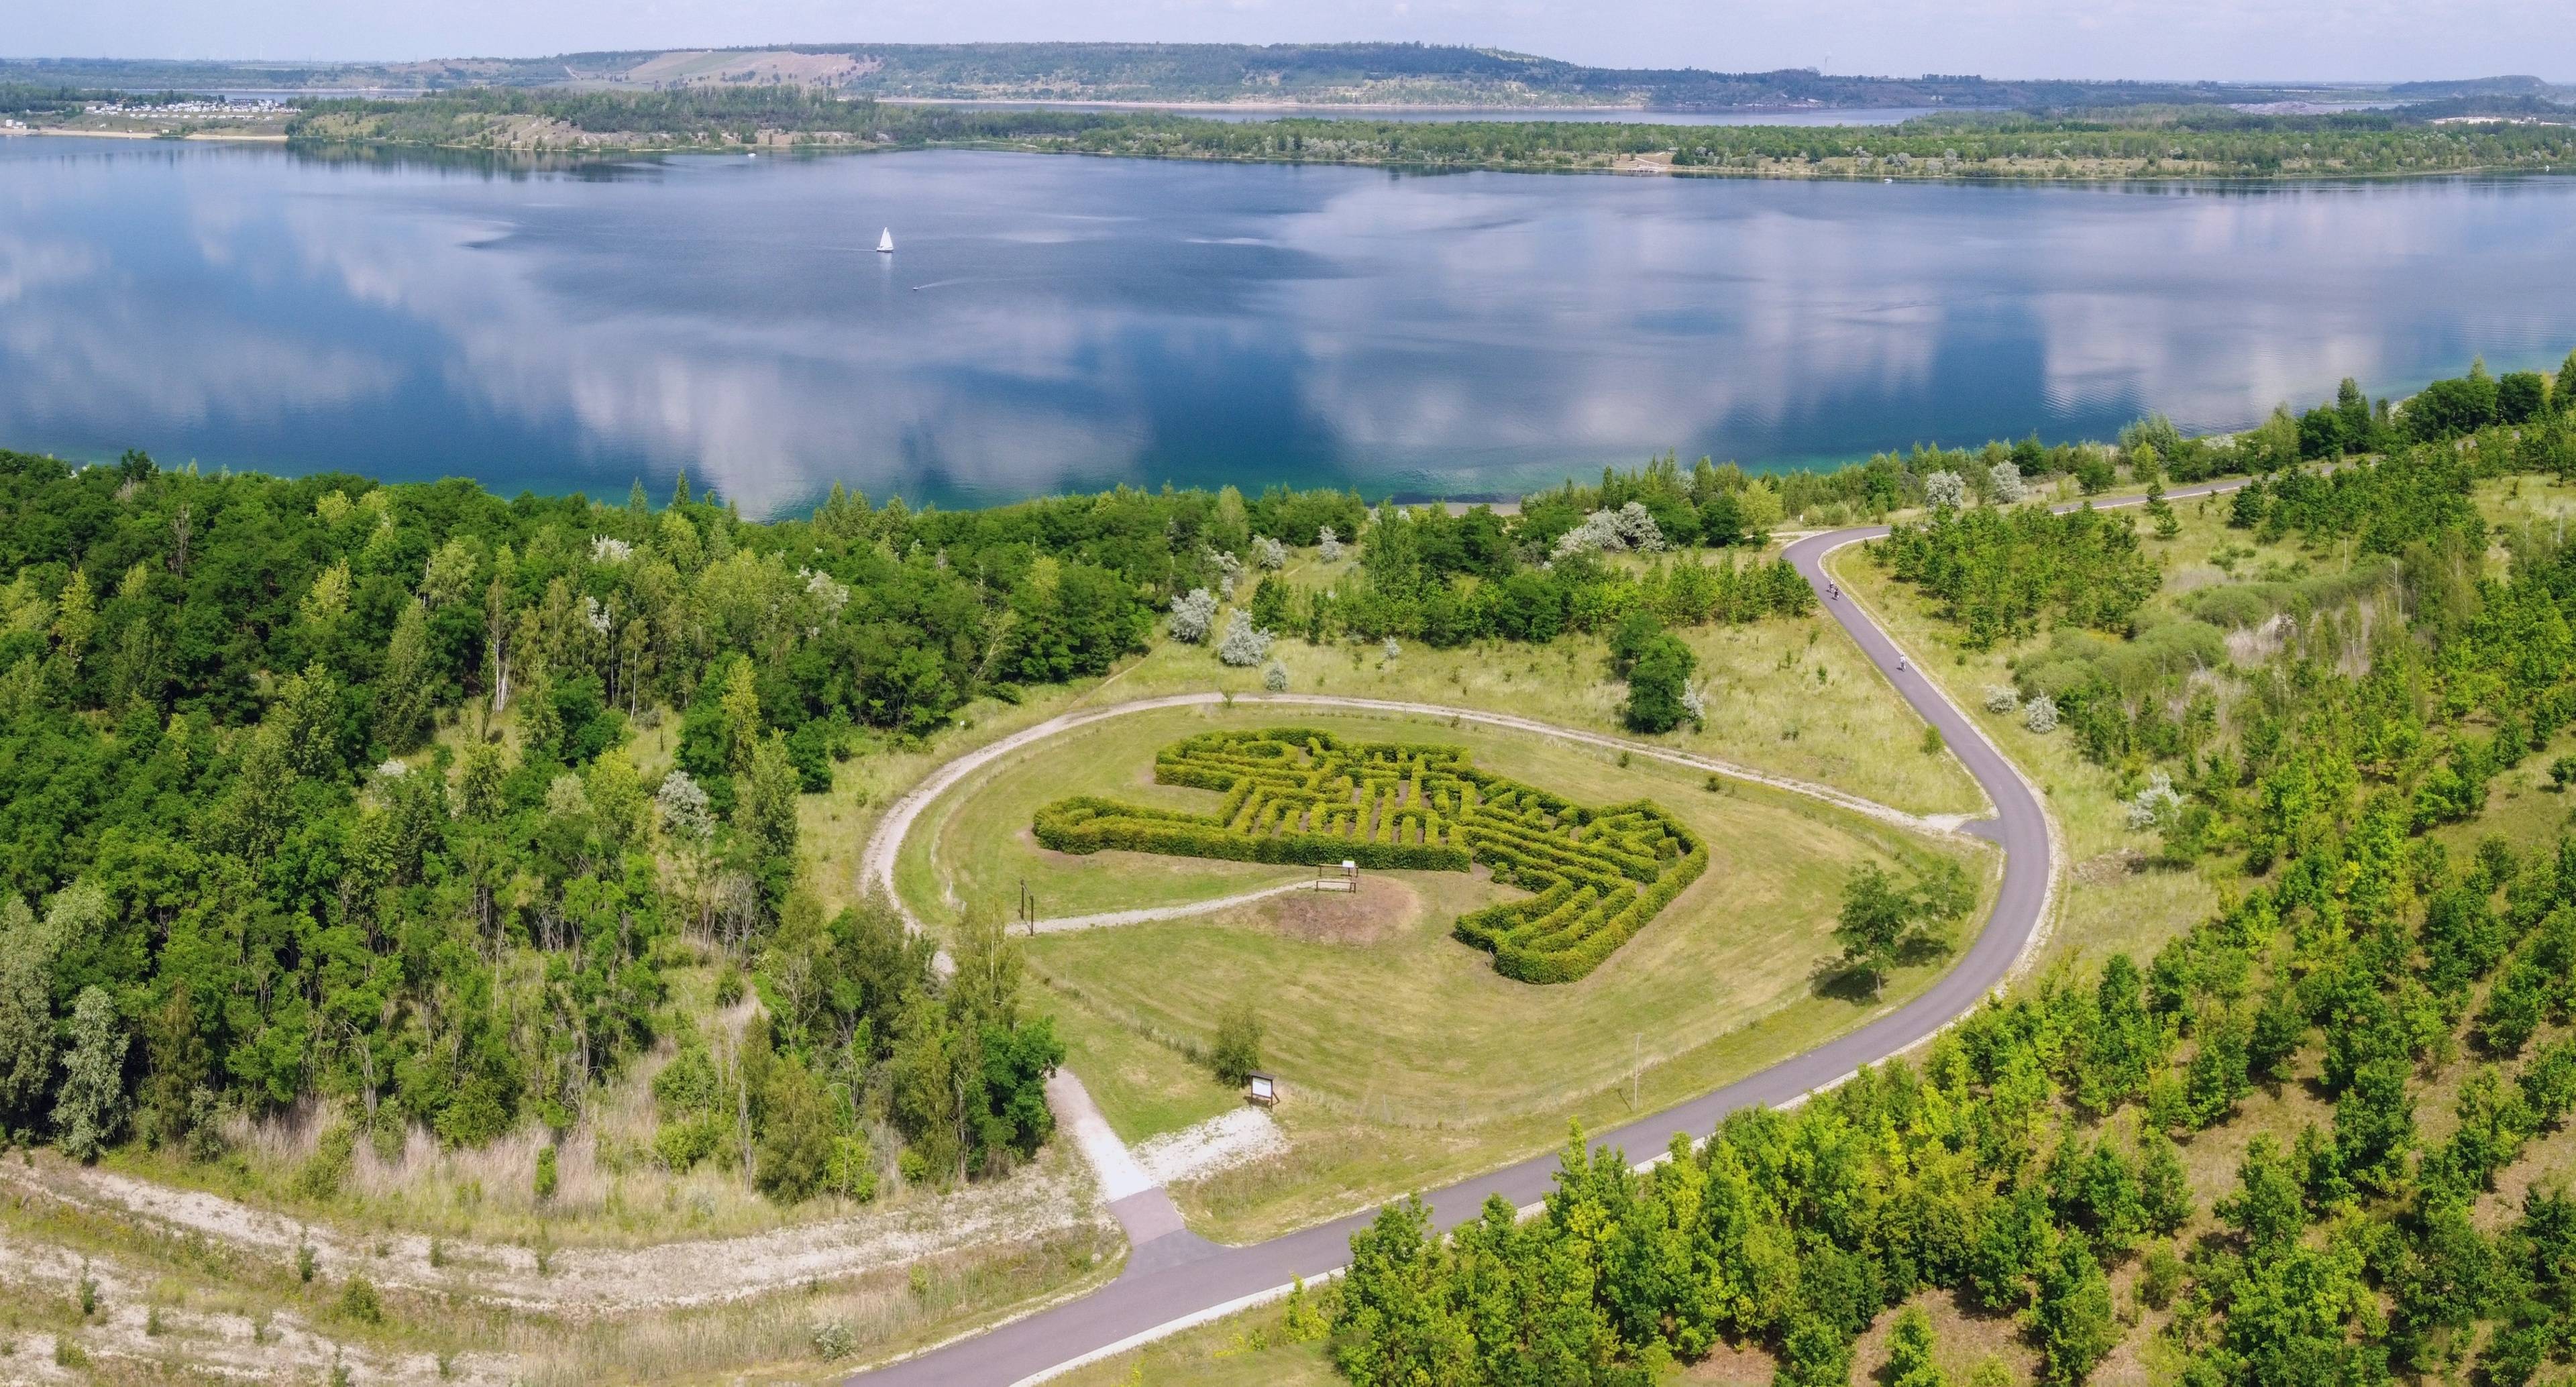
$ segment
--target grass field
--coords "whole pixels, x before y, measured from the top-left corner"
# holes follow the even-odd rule
[[[1590,804],[1652,797],[1711,845],[1710,869],[1585,980],[1537,987],[1495,974],[1489,956],[1449,937],[1448,925],[1462,911],[1518,894],[1475,873],[1369,873],[1358,897],[1289,895],[1210,915],[1035,937],[1026,947],[1085,1080],[1119,1134],[1131,1141],[1189,1125],[1239,1102],[1193,1059],[1226,1008],[1249,1002],[1265,1022],[1264,1060],[1291,1094],[1278,1113],[1293,1142],[1290,1156],[1184,1188],[1180,1195],[1206,1231],[1244,1237],[1557,1145],[1571,1116],[1599,1126],[1682,1099],[1845,1028],[1927,982],[1935,966],[1900,976],[1879,1004],[1816,995],[1815,981],[1847,874],[1862,861],[1918,866],[1931,852],[1955,852],[1985,871],[1981,848],[1927,841],[1810,800],[1668,767],[1526,734],[1420,717],[1326,714],[1295,719],[1353,740],[1436,740],[1468,747],[1479,765]],[[1002,909],[1025,878],[1050,916],[1221,895],[1280,878],[1276,868],[1118,852],[1072,857],[1038,848],[1024,830],[1038,806],[1064,794],[1099,791],[1186,807],[1213,805],[1215,793],[1148,785],[1153,750],[1198,730],[1281,725],[1279,709],[1160,709],[1081,730],[990,767],[921,819],[901,877],[909,901],[941,919],[938,881],[951,878],[969,908]],[[1547,1063],[1531,1063],[1533,1040],[1544,1040]]]

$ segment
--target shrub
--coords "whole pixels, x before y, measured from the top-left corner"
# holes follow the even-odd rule
[[[1273,661],[1265,671],[1263,681],[1265,690],[1276,693],[1286,691],[1289,686],[1289,675],[1283,665]]]
[[[1659,552],[1666,548],[1665,539],[1657,523],[1641,502],[1629,501],[1617,510],[1598,510],[1587,515],[1581,524],[1559,536],[1553,548],[1554,556],[1561,559],[1580,554],[1610,552]]]
[[[2152,830],[2170,822],[2183,804],[2183,796],[2173,787],[2170,774],[2160,769],[2151,772],[2147,785],[2128,801],[2126,814],[2127,826],[2134,831]]]
[[[1275,571],[1284,568],[1286,561],[1286,549],[1280,540],[1266,536],[1253,538],[1251,547],[1255,564],[1262,570]]]
[[[2024,725],[2032,732],[2044,735],[2055,730],[2059,720],[2058,710],[2054,699],[2044,693],[2033,697],[2024,706]]]
[[[2160,1310],[2169,1306],[2183,1283],[2185,1271],[2182,1261],[2169,1246],[2159,1244],[2148,1251],[2143,1260],[2137,1286],[2140,1299],[2151,1308]]]
[[[1248,667],[1261,663],[1267,656],[1274,638],[1273,633],[1255,627],[1246,613],[1238,610],[1230,614],[1229,624],[1216,652],[1221,662],[1232,667]]]
[[[1624,715],[1629,729],[1652,733],[1669,732],[1691,714],[1684,700],[1696,662],[1695,654],[1679,638],[1663,633],[1645,641],[1629,672],[1629,692]]]
[[[1984,707],[1991,714],[2009,714],[2019,710],[2020,700],[2017,691],[2008,685],[1988,685],[1985,690]]]
[[[536,1199],[541,1202],[551,1200],[558,1187],[558,1156],[556,1147],[550,1145],[540,1148],[537,1154],[533,1182],[533,1191]]]
[[[1993,464],[1989,471],[1989,489],[1992,500],[1998,504],[2007,505],[2017,503],[2025,498],[2028,490],[2018,466],[2007,459]]]
[[[372,1325],[381,1325],[385,1318],[382,1302],[371,1282],[363,1276],[352,1276],[345,1283],[335,1308],[340,1317],[351,1322]]]
[[[1169,630],[1173,639],[1192,644],[1201,644],[1206,641],[1212,629],[1218,606],[1216,597],[1205,588],[1193,588],[1187,593],[1172,600]]]
[[[1209,1064],[1218,1081],[1231,1087],[1240,1087],[1247,1082],[1249,1074],[1260,1066],[1260,1045],[1263,1029],[1257,1014],[1249,1002],[1245,1001],[1228,1008],[1219,1019],[1209,1054]]]

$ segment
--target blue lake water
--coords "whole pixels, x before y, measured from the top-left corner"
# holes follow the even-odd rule
[[[2484,354],[2495,369],[2554,364],[2576,337],[2576,180],[2557,178],[2267,187],[2036,187],[1458,174],[941,152],[798,159],[695,156],[537,168],[460,159],[329,160],[271,147],[21,137],[0,140],[0,445],[98,459],[138,446],[169,463],[477,478],[501,490],[666,491],[677,469],[764,513],[801,503],[837,482],[952,506],[1118,482],[1354,484],[1373,494],[1498,494],[1671,449],[1766,467],[1818,465],[1910,443],[2103,436],[2150,407],[2196,429],[2247,425],[2279,402],[2322,399],[2342,375],[2396,393]],[[899,251],[870,253],[886,225]]]

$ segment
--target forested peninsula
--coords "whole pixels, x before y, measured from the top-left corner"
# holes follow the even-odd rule
[[[1751,176],[1993,179],[2246,178],[2401,175],[2496,170],[2543,171],[2576,165],[2576,130],[2566,109],[2536,98],[2447,103],[2436,109],[2272,116],[2212,106],[2136,107],[2062,114],[1956,113],[1882,126],[1726,126],[1475,120],[1431,122],[1301,117],[1257,122],[1223,121],[1159,112],[914,106],[853,99],[781,85],[629,93],[473,88],[402,100],[329,100],[310,103],[285,128],[290,140],[313,145],[390,145],[546,153],[693,150],[886,150],[946,147],[1209,160],[1355,164],[1407,168],[1641,172]]]

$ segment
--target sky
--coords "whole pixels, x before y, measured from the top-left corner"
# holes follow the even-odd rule
[[[2576,78],[2576,32],[2559,0],[1985,0],[1199,0],[349,0],[95,0],[61,3],[0,3],[0,56],[400,60],[459,56],[533,56],[581,50],[806,43],[1097,40],[1208,42],[1422,41],[1499,47],[1606,66],[1688,66],[1727,71],[1816,66],[1832,73],[1909,76],[1929,72],[2031,77],[2385,81],[2526,73],[2562,81]]]

